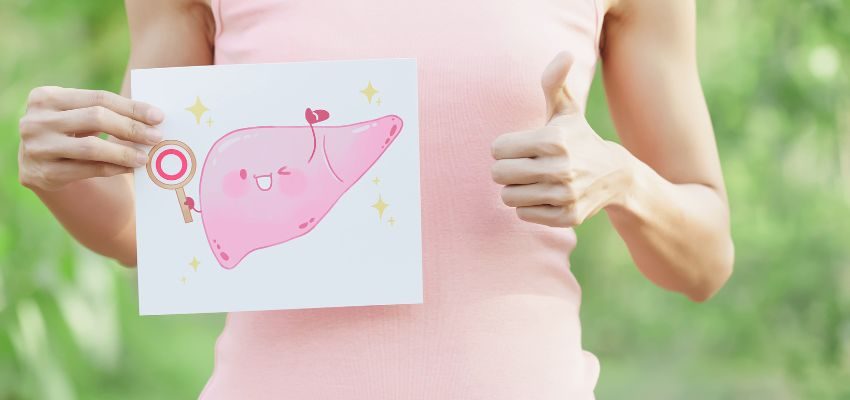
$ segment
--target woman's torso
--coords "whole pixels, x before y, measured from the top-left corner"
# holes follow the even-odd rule
[[[208,399],[255,398],[311,399],[589,399],[598,374],[595,358],[582,350],[579,317],[580,289],[569,269],[568,256],[575,244],[574,231],[544,227],[520,221],[512,210],[500,203],[499,187],[490,180],[490,143],[499,134],[544,126],[545,108],[539,81],[544,67],[558,51],[569,50],[576,58],[567,83],[583,104],[595,69],[602,8],[595,0],[451,1],[367,0],[363,1],[301,0],[212,0],[216,23],[215,64],[401,57],[417,58],[419,67],[424,298],[424,304],[240,313],[231,314],[216,346],[215,370],[201,397]]]

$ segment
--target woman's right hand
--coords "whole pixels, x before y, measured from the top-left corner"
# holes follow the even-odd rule
[[[144,166],[147,160],[147,154],[133,147],[132,143],[152,145],[162,140],[162,135],[154,126],[162,122],[164,115],[160,110],[148,104],[135,101],[108,91],[75,89],[55,87],[40,87],[31,91],[27,103],[26,114],[20,119],[19,174],[20,183],[29,188],[48,191],[57,190],[75,181],[93,177],[104,177],[131,172],[133,167]],[[102,139],[97,136],[101,132],[130,143]]]

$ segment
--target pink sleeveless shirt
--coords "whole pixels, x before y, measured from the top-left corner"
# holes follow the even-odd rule
[[[215,64],[402,57],[417,58],[419,70],[423,244],[424,304],[238,313],[230,314],[216,345],[215,370],[200,397],[207,399],[409,399],[450,400],[591,399],[599,370],[595,357],[582,350],[579,316],[580,289],[569,268],[568,255],[575,245],[574,231],[526,223],[500,202],[500,187],[491,181],[491,141],[502,133],[543,127],[547,115],[539,78],[546,65],[560,50],[570,51],[576,59],[567,82],[575,96],[584,104],[594,74],[602,14],[601,0],[450,1],[372,0],[212,0],[216,24]]]

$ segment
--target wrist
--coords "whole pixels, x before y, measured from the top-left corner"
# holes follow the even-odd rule
[[[630,215],[636,214],[637,210],[639,194],[641,190],[645,185],[646,175],[646,170],[647,166],[644,164],[621,145],[615,142],[608,142],[611,147],[614,154],[614,158],[619,160],[616,189],[614,194],[610,201],[604,208],[609,215],[625,214]]]

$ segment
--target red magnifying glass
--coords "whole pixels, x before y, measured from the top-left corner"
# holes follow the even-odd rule
[[[183,187],[191,181],[196,169],[196,160],[193,152],[185,143],[175,140],[165,140],[154,146],[148,154],[147,172],[153,183],[164,189],[175,191],[185,223],[193,222],[190,210],[186,204],[186,198]]]

